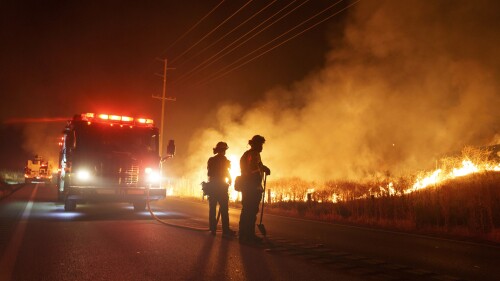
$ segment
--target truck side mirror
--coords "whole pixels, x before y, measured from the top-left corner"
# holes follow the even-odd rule
[[[172,157],[175,155],[175,151],[176,149],[174,140],[169,140],[169,142],[167,148],[167,157],[171,158]]]
[[[66,141],[65,146],[65,148],[70,150],[74,149],[76,145],[75,140],[74,130],[73,132],[69,132],[67,133],[65,141]]]

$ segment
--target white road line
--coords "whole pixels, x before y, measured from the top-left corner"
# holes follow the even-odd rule
[[[23,212],[21,219],[17,225],[12,237],[0,261],[0,280],[11,280],[12,272],[14,268],[18,253],[22,243],[26,227],[33,205],[35,196],[38,188],[38,184],[37,183],[31,194],[29,201],[26,206]]]

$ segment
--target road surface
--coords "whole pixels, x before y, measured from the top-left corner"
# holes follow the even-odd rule
[[[360,271],[365,271],[372,274],[387,275],[387,279],[419,280],[500,280],[500,244],[462,241],[384,230],[306,220],[265,214],[263,222],[271,239],[285,239],[290,244],[300,244],[304,247],[311,247],[315,245],[322,245],[322,251],[332,250],[337,259],[332,259],[337,263],[346,264],[346,267],[354,266]],[[202,217],[206,211],[205,203],[170,198],[160,203],[161,208],[194,217]],[[237,228],[240,209],[230,209],[230,220],[232,225]]]
[[[268,233],[268,242],[262,246],[241,245],[236,241],[211,236],[206,230],[207,202],[196,202],[172,198],[152,203],[152,211],[162,222],[155,221],[147,211],[135,213],[131,204],[79,204],[75,212],[64,212],[62,204],[55,203],[56,191],[54,186],[41,184],[30,184],[22,187],[10,196],[0,201],[0,280],[499,280],[500,246],[443,239],[356,227],[303,220],[270,215],[265,215],[264,223]],[[239,209],[230,209],[230,218],[233,229],[237,229]]]
[[[64,213],[63,205],[54,203],[56,192],[54,187],[41,184],[31,184],[23,187],[13,194],[0,202],[0,254],[0,280],[258,280],[359,280],[363,278],[345,272],[332,270],[294,257],[269,254],[261,247],[241,245],[235,240],[222,239],[220,235],[213,237],[206,231],[196,231],[166,226],[152,219],[148,212],[135,213],[131,204],[98,204],[78,205],[76,212]],[[172,220],[185,217],[181,214],[158,211],[161,219]]]

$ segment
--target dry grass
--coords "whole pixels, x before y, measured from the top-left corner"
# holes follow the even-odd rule
[[[448,181],[436,186],[408,194],[402,194],[362,197],[355,198],[356,192],[346,194],[347,200],[335,203],[313,201],[309,202],[299,201],[277,202],[269,204],[267,208],[270,213],[328,221],[366,225],[409,231],[485,239],[491,241],[500,242],[500,172],[478,173]],[[345,186],[354,190],[366,191],[374,187],[370,185],[365,185],[350,183]]]
[[[0,170],[0,182],[7,183],[20,183],[24,182],[24,175],[23,173],[18,171],[4,170]]]
[[[500,172],[476,172],[489,170],[493,167],[498,170],[499,155],[488,150],[469,147],[465,147],[460,155],[441,159],[436,165],[439,172],[438,186],[419,186],[415,188],[417,183],[438,171],[429,171],[398,177],[385,173],[374,174],[361,181],[345,180],[331,180],[323,182],[309,181],[299,177],[275,179],[268,179],[266,199],[269,213],[335,222],[373,226],[415,232],[483,239],[500,242]],[[172,184],[175,196],[201,196],[200,186],[187,180],[179,180]],[[476,171],[468,176],[461,176],[471,165],[475,165]],[[240,206],[239,202],[233,202],[232,206]]]
[[[366,225],[417,232],[477,238],[500,242],[500,172],[489,171],[473,173],[467,176],[446,177],[462,166],[464,162],[475,163],[480,171],[498,165],[498,157],[487,150],[465,147],[460,155],[440,159],[438,168],[444,176],[440,183],[411,193],[405,191],[412,190],[416,180],[433,173],[429,172],[396,178],[386,174],[375,175],[363,181],[331,180],[323,183],[311,182],[296,178],[284,179],[268,182],[268,186],[271,191],[266,197],[270,203],[268,209],[272,213],[335,222]]]
[[[0,173],[0,199],[2,199],[6,196],[10,195],[12,193],[14,185],[13,184],[24,182],[24,174],[19,172],[15,172],[6,170],[1,170]]]

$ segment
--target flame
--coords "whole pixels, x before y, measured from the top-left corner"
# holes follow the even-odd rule
[[[406,194],[432,186],[435,186],[444,181],[477,173],[492,171],[500,172],[500,164],[495,160],[488,160],[480,154],[479,157],[473,151],[468,154],[463,154],[461,158],[442,158],[443,165],[435,170],[423,173],[417,177],[413,184],[401,186],[397,182],[385,181],[378,184],[372,191],[371,187],[369,193],[358,196],[355,199],[367,198],[373,196],[397,195],[402,193]],[[196,183],[203,181],[206,177],[206,170],[200,166],[195,178],[183,179],[178,179],[174,184],[175,188],[168,189],[168,195],[175,195],[201,196],[202,192]],[[266,192],[265,200],[273,202],[285,202],[294,200],[303,201],[307,201],[307,194],[312,194],[323,191],[321,187],[312,183],[307,189],[304,197],[297,197],[293,195],[294,185],[290,184],[289,189],[293,192],[279,191],[269,186],[270,195]],[[239,158],[236,154],[231,154],[226,157],[231,161],[230,176],[231,184],[228,191],[229,195],[229,200],[233,202],[242,200],[240,193],[234,190],[234,182],[236,177],[240,175]],[[327,201],[336,202],[345,201],[351,199],[344,194],[334,193],[329,195]],[[401,187],[406,189],[401,191]],[[318,198],[313,197],[320,202]]]
[[[341,201],[341,197],[337,194],[335,193],[333,194],[331,199],[333,203],[337,203],[337,202]]]
[[[441,169],[437,169],[430,175],[426,177],[418,179],[417,180],[411,189],[408,190],[404,192],[407,193],[415,191],[421,189],[425,188],[431,185],[434,185],[441,181],[440,179],[440,175],[442,171]]]
[[[173,196],[174,195],[174,191],[172,187],[168,187],[170,188],[167,188],[167,196]]]
[[[463,160],[462,163],[462,167],[458,168],[454,168],[452,172],[451,173],[453,177],[455,177],[464,176],[469,174],[478,172],[479,170],[479,168],[473,163],[469,160]]]
[[[232,182],[234,182],[235,178],[240,175],[240,171],[239,160],[237,156],[233,154],[232,154],[228,156],[229,161],[231,162],[230,174]]]
[[[384,192],[386,194],[390,195],[394,195],[396,194],[396,190],[395,190],[393,182],[389,182],[386,187],[382,186],[379,186],[380,190]]]
[[[239,197],[239,192],[234,190],[234,182],[236,177],[240,175],[240,170],[239,159],[237,155],[232,154],[228,156],[228,158],[231,163],[231,167],[229,172],[231,177],[231,184],[229,188],[229,197],[231,201],[237,201]]]
[[[468,159],[462,159],[460,167],[454,167],[449,173],[445,173],[442,169],[438,169],[429,174],[429,173],[424,176],[418,178],[412,187],[403,193],[410,193],[430,186],[435,185],[446,180],[453,179],[458,177],[462,177],[474,173],[490,171],[500,171],[500,164],[494,165],[488,162],[482,163],[474,163]]]

